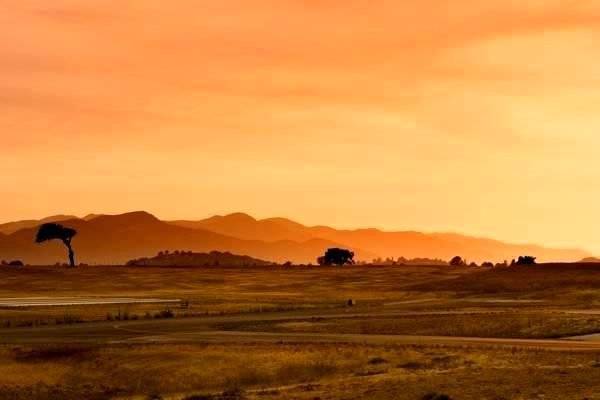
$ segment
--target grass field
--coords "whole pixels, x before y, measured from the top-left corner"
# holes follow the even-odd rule
[[[443,292],[460,294],[493,296],[499,294],[510,297],[527,298],[538,298],[572,304],[578,304],[587,306],[600,305],[600,264],[544,264],[524,267],[500,268],[463,275],[457,279],[446,280],[435,282],[418,283],[411,287],[412,290],[427,292]]]
[[[109,321],[103,329],[117,325],[129,326],[129,320],[152,318],[167,310],[177,319],[195,317],[199,322],[223,319],[222,315],[236,317],[229,323],[206,323],[207,328],[254,331],[493,337],[497,338],[557,338],[600,331],[600,313],[597,309],[600,266],[537,266],[488,271],[442,267],[389,267],[311,268],[214,268],[85,267],[72,270],[52,267],[0,268],[0,297],[71,296],[118,296],[185,300],[184,304],[121,304],[0,308],[0,343],[4,331],[25,326],[23,336],[46,325],[84,324],[90,321]],[[0,345],[0,399],[165,399],[169,400],[236,399],[444,399],[444,395],[452,399],[600,399],[600,351],[545,351],[526,346],[512,347],[481,344],[467,346],[366,344],[341,342],[187,343],[184,334],[181,340],[151,343],[124,342]],[[356,300],[356,307],[347,307],[348,298]]]
[[[96,321],[125,314],[132,318],[142,318],[148,313],[153,315],[169,308],[178,317],[289,310],[300,309],[342,307],[351,297],[364,305],[399,300],[413,300],[429,297],[427,293],[406,291],[406,286],[454,278],[471,270],[433,267],[375,268],[369,269],[367,275],[365,268],[284,268],[280,267],[246,268],[220,267],[177,268],[169,267],[82,267],[74,269],[51,267],[28,267],[17,269],[3,266],[0,270],[0,297],[69,296],[120,296],[177,299],[186,301],[186,308],[161,304],[72,306],[48,307],[0,308],[0,327],[52,325],[66,321]]]
[[[558,312],[520,311],[507,310],[480,314],[426,315],[383,317],[321,318],[295,320],[229,324],[219,327],[226,330],[266,331],[273,332],[307,332],[330,333],[375,334],[442,336],[508,338],[560,338],[600,332],[600,315],[587,315],[583,314],[571,315]]]
[[[88,296],[106,296],[127,294],[131,297],[174,297],[197,296],[208,298],[256,299],[261,298],[317,302],[344,299],[350,296],[361,299],[378,298],[396,298],[402,295],[408,287],[420,284],[432,283],[454,278],[476,271],[476,269],[439,267],[316,267],[128,267],[121,266],[65,268],[32,266],[20,268],[0,267],[0,297],[59,296],[83,295]]]
[[[597,398],[600,394],[597,382],[600,377],[600,353],[560,353],[532,350],[481,348],[454,348],[415,346],[376,346],[321,344],[248,345],[119,345],[100,347],[68,346],[0,347],[0,399],[111,399],[116,398],[163,399],[193,399],[222,398],[214,395],[229,393],[229,398],[268,399],[424,399],[428,393],[446,394],[453,399],[572,399]]]

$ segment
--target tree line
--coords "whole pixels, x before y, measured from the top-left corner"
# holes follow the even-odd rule
[[[40,226],[35,239],[36,244],[54,240],[59,240],[64,244],[67,249],[68,258],[70,267],[75,267],[75,253],[71,242],[78,232],[74,229],[55,223],[46,223]],[[396,261],[394,258],[388,258],[384,260],[380,258],[373,260],[372,264],[377,265],[448,265],[454,267],[478,267],[477,263],[473,262],[469,263],[460,256],[455,256],[448,263],[438,259],[421,258],[410,260],[400,256]],[[333,265],[343,266],[346,265],[352,265],[356,263],[354,259],[355,253],[351,250],[340,248],[328,248],[323,255],[317,258],[317,264],[322,266]],[[510,264],[506,261],[495,264],[489,261],[481,263],[481,267],[502,267],[520,265],[531,265],[536,264],[536,257],[530,256],[519,256],[518,259],[513,259]],[[23,266],[23,262],[17,260],[8,262],[2,260],[1,265]],[[192,251],[174,251],[173,255],[192,255]],[[169,256],[169,250],[159,252],[158,257]],[[288,262],[283,265],[292,265],[292,262]]]

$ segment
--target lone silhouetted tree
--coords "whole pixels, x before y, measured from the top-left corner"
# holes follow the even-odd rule
[[[71,244],[72,238],[77,234],[76,230],[54,223],[46,223],[40,227],[36,237],[36,243],[41,243],[46,241],[55,240],[61,240],[68,249],[68,254],[71,267],[75,267],[74,254]]]
[[[337,265],[341,266],[347,264],[354,264],[354,253],[348,250],[339,248],[331,248],[326,251],[325,255],[318,258],[317,260],[320,265]]]
[[[519,256],[519,258],[518,259],[514,265],[532,265],[536,264],[536,257],[528,256]]]
[[[456,266],[454,267],[464,266],[466,265],[466,261],[462,259],[463,258],[459,256],[455,256],[450,262],[450,266]]]

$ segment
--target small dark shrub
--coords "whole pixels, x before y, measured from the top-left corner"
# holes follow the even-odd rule
[[[57,325],[64,324],[74,324],[83,322],[82,318],[80,316],[76,315],[68,314],[64,314],[66,315],[63,315],[62,319],[59,318],[55,321]]]
[[[404,364],[398,365],[398,369],[399,368],[414,370],[425,368],[423,367],[425,366],[421,364],[416,362],[409,362]]]
[[[183,400],[217,400],[217,398],[215,396],[211,395],[190,395],[192,396],[187,396],[182,399]]]
[[[15,261],[11,261],[7,264],[10,266],[16,266],[21,267],[19,266],[24,266],[24,263],[22,261],[18,260],[13,260]]]
[[[432,392],[428,393],[422,397],[422,400],[451,400],[451,399],[448,395],[444,394],[439,394],[435,392]]]
[[[380,357],[377,357],[370,360],[369,360],[368,364],[370,365],[374,365],[387,364],[388,362],[388,361]]]
[[[154,315],[154,318],[159,319],[165,319],[174,318],[175,314],[169,309],[165,309],[167,310],[162,310]]]
[[[238,388],[234,388],[223,392],[221,396],[223,400],[234,400],[241,399],[244,397],[244,393],[242,389]]]
[[[458,256],[456,256],[450,261],[449,265],[451,266],[458,267],[465,266],[466,264],[466,260],[463,260],[462,257]]]
[[[51,346],[43,346],[26,351],[15,349],[15,358],[21,362],[29,362],[36,363],[64,359],[72,359],[74,358],[87,359],[94,350],[89,348],[70,345],[53,345]]]

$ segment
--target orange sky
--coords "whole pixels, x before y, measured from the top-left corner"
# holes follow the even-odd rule
[[[462,232],[514,241],[583,247],[600,253],[600,1],[505,0],[421,1],[333,0],[241,0],[235,1],[3,0],[0,16],[0,169],[0,221],[43,216],[56,213],[120,212],[143,208],[163,218],[200,218],[216,213],[245,211],[259,217],[286,216],[311,224],[321,223],[344,227],[375,226],[383,228]]]

